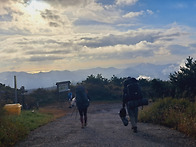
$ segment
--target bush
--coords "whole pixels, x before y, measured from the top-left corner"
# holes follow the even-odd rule
[[[16,142],[24,137],[27,133],[26,127],[25,129],[20,123],[11,121],[12,120],[6,119],[1,119],[0,126],[0,146],[13,146]]]
[[[152,106],[147,107],[142,111],[139,114],[139,120],[143,122],[147,122],[152,123],[164,125],[168,127],[175,128],[175,129],[185,133],[190,136],[192,136],[196,138],[196,103],[192,103],[187,100],[183,99],[179,99],[165,98],[166,99],[161,99],[152,104]]]
[[[0,120],[1,122],[1,118],[2,118],[4,114],[3,107],[0,106]]]
[[[4,147],[5,146],[12,146],[18,141],[24,138],[29,132],[30,131],[44,124],[45,124],[51,120],[52,120],[52,116],[51,115],[41,114],[35,111],[33,114],[31,111],[22,111],[22,112],[19,116],[13,115],[1,115],[0,120],[0,146]]]

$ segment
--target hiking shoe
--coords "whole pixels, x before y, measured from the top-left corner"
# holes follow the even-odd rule
[[[82,130],[84,128],[84,124],[82,124],[81,126]]]
[[[134,133],[137,133],[137,127],[134,127],[132,128]]]

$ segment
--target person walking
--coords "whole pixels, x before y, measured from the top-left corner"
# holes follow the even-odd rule
[[[89,104],[89,99],[88,97],[85,89],[84,86],[80,85],[79,84],[76,88],[76,105],[80,115],[81,128],[85,128],[83,127],[87,126],[87,111]]]
[[[69,89],[68,96],[68,101],[70,104],[69,108],[72,108],[72,103],[71,105],[72,99],[72,93]]]
[[[124,81],[123,98],[123,107],[124,109],[126,105],[127,110],[130,120],[132,126],[133,132],[137,133],[137,129],[138,113],[138,108],[137,106],[133,106],[133,101],[139,99],[143,98],[142,97],[142,94],[140,88],[138,84],[138,82],[135,78],[131,78],[129,77]]]

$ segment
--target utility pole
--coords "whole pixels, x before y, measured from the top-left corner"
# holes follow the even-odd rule
[[[15,94],[15,103],[18,103],[17,94],[17,85],[16,76],[14,76],[14,82]]]

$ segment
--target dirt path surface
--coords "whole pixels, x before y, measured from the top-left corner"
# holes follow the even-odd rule
[[[16,145],[16,147],[196,147],[196,141],[187,137],[181,133],[161,126],[150,124],[138,123],[138,133],[134,133],[133,134],[130,123],[127,127],[123,126],[118,114],[121,104],[99,104],[93,105],[93,104],[89,107],[88,114],[88,125],[85,129],[81,129],[79,120],[79,116],[76,112],[71,112],[67,115],[54,121],[31,132],[27,138],[23,141]],[[71,111],[75,110],[73,107]]]

